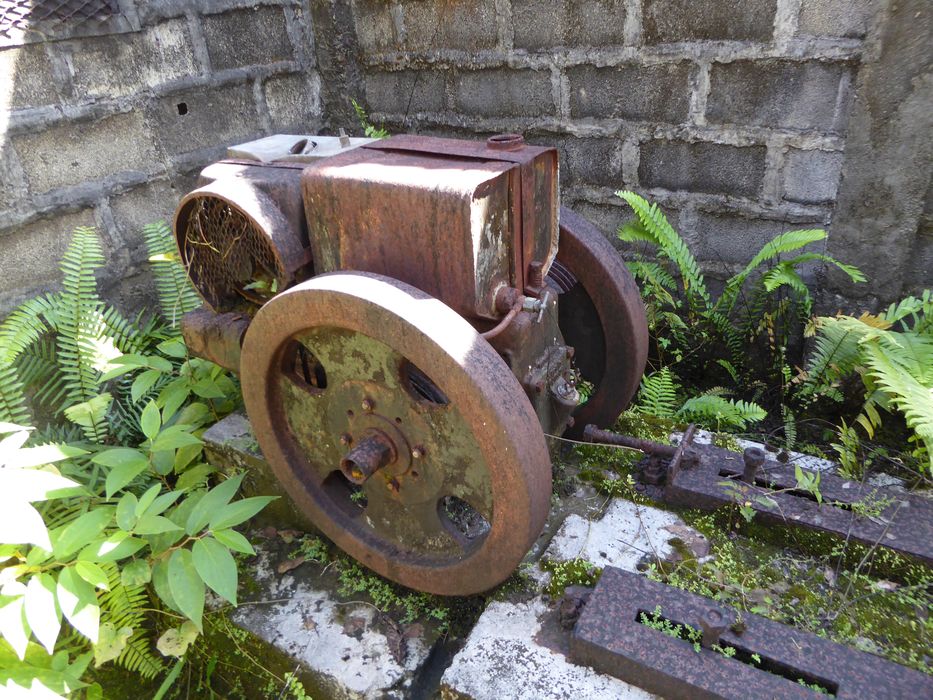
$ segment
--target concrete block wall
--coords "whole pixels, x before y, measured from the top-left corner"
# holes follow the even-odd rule
[[[611,235],[630,212],[614,192],[628,187],[661,203],[714,277],[727,276],[777,233],[797,227],[831,227],[835,213],[858,77],[877,49],[879,29],[893,12],[909,12],[883,0],[440,0],[353,0],[355,32],[359,43],[360,86],[374,119],[393,129],[469,136],[516,130],[533,142],[558,144],[562,152],[562,198]],[[869,287],[846,289],[846,297],[874,304],[933,283],[928,252],[913,258],[910,250],[927,250],[919,233],[914,241],[899,241],[915,267],[902,270],[903,286],[878,295]],[[857,244],[835,252],[873,274],[878,257]],[[913,20],[927,25],[897,39],[922,46],[930,15],[929,6]],[[930,76],[928,56],[917,71]]]
[[[103,25],[36,27],[26,33],[0,32],[0,274],[0,317],[24,298],[56,287],[60,276],[57,264],[75,225],[96,225],[103,236],[109,262],[99,278],[107,296],[130,311],[151,304],[141,226],[161,218],[169,219],[180,196],[192,186],[200,168],[220,156],[227,145],[276,132],[317,131],[323,122],[320,83],[306,1],[168,0],[149,2],[120,0],[120,14]]]

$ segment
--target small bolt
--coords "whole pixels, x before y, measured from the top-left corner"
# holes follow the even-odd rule
[[[412,458],[416,459],[420,459],[425,455],[425,451],[424,447],[420,446],[416,446],[412,451]]]
[[[764,463],[766,459],[766,453],[762,449],[755,447],[748,447],[743,452],[744,469],[742,476],[742,481],[750,484],[754,484],[758,470]]]
[[[365,398],[362,402],[362,409],[366,412],[372,412],[374,408],[374,403],[370,398]]]
[[[719,643],[721,635],[731,623],[731,619],[727,619],[723,612],[714,608],[710,608],[700,617],[699,624],[702,630],[702,646],[709,648]]]
[[[400,489],[400,485],[397,479],[393,478],[386,482],[386,487],[387,485],[388,490],[394,493],[398,493]]]
[[[352,440],[352,436],[348,433],[345,433],[339,436],[339,441],[341,445],[349,445]]]

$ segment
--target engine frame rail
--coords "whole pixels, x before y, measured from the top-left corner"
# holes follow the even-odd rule
[[[643,451],[648,455],[640,475],[641,481],[660,487],[649,491],[672,505],[711,510],[738,503],[753,509],[759,522],[824,532],[869,546],[881,546],[927,564],[933,564],[933,501],[896,487],[860,482],[829,473],[804,471],[819,474],[819,502],[814,494],[801,488],[797,480],[797,465],[792,461],[785,463],[759,448],[748,448],[741,454],[711,445],[696,444],[690,425],[678,447],[621,436],[588,425],[583,434],[590,442],[620,445]],[[672,458],[678,454],[683,458],[678,462]]]
[[[571,635],[570,652],[573,660],[670,699],[710,700],[717,699],[755,700],[760,699],[813,699],[827,696],[803,683],[819,685],[840,700],[880,697],[892,700],[933,697],[933,677],[795,628],[749,613],[742,613],[741,625],[737,624],[734,610],[709,599],[612,567],[607,567],[582,611]],[[645,614],[649,622],[659,606],[660,617],[674,625],[689,625],[702,634],[699,650],[691,641],[672,636],[643,622]],[[729,657],[721,650],[735,649]]]

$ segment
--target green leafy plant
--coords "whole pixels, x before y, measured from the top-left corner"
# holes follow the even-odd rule
[[[238,572],[232,552],[253,553],[249,542],[233,529],[257,513],[270,499],[265,496],[234,500],[243,476],[235,476],[207,489],[212,468],[203,461],[200,434],[212,422],[234,407],[238,388],[222,369],[188,354],[176,328],[179,313],[192,307],[196,298],[178,268],[168,265],[165,225],[146,228],[164,318],[127,320],[99,299],[94,273],[104,260],[94,229],[78,229],[63,259],[63,291],[25,302],[0,325],[0,358],[7,360],[0,381],[0,561],[0,654],[14,660],[0,667],[0,683],[64,694],[83,687],[100,695],[84,678],[92,659],[96,668],[112,661],[149,679],[164,671],[162,656],[182,656],[200,630],[207,588],[235,605]],[[157,644],[153,647],[154,632],[162,628]]]
[[[812,329],[815,333],[814,347],[804,375],[802,393],[808,396],[825,396],[841,402],[843,383],[854,376],[860,380],[864,398],[861,411],[854,421],[871,439],[882,422],[882,412],[899,413],[912,433],[913,455],[922,465],[928,476],[933,474],[933,291],[926,289],[920,297],[907,297],[877,315],[865,313],[858,317],[843,315],[815,318]],[[850,456],[854,454],[858,441],[853,428],[842,421],[840,442],[835,447],[850,471],[857,471]]]
[[[653,356],[648,359],[655,367],[668,368],[681,384],[697,385],[704,394],[678,410],[715,424],[741,427],[764,417],[757,403],[762,395],[776,387],[776,406],[783,405],[793,374],[787,352],[802,321],[810,317],[813,301],[801,272],[804,265],[816,263],[836,266],[857,282],[865,279],[860,271],[823,253],[801,250],[826,238],[825,231],[813,229],[792,231],[780,234],[766,244],[741,270],[726,280],[723,290],[717,297],[709,289],[696,258],[657,205],[632,192],[623,190],[616,194],[630,205],[636,217],[618,230],[620,240],[636,245],[629,268],[642,287],[653,343]],[[722,383],[731,383],[744,403],[723,398]],[[655,257],[648,258],[637,246],[651,246]],[[751,364],[747,358],[754,357],[760,361]],[[669,395],[664,406],[671,409]],[[646,402],[653,400],[646,391]]]
[[[389,137],[389,133],[384,127],[375,127],[369,120],[369,116],[365,110],[355,99],[351,98],[351,102],[361,127],[363,128],[364,134],[367,138],[381,139]]]

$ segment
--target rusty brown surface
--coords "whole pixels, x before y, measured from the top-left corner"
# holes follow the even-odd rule
[[[551,489],[551,466],[540,424],[520,385],[498,354],[465,320],[441,302],[404,283],[378,275],[361,273],[336,273],[317,277],[279,294],[258,312],[245,337],[241,366],[244,401],[262,451],[295,503],[339,546],[378,573],[410,587],[439,594],[462,595],[484,591],[508,577],[540,533],[548,511]],[[356,443],[376,431],[390,438],[395,459],[376,470],[355,496],[339,465]],[[455,516],[464,507],[489,525],[485,528],[461,527]],[[295,361],[295,346],[305,348],[305,360]]]
[[[570,647],[573,659],[669,699],[709,700],[716,699],[752,700],[782,698],[818,698],[827,696],[800,683],[817,684],[841,700],[862,700],[868,698],[907,700],[933,697],[933,677],[748,612],[743,612],[741,633],[722,624],[735,614],[713,600],[659,583],[609,566],[602,574],[574,629]],[[658,606],[662,618],[674,625],[688,625],[702,632],[706,644],[735,649],[731,657],[710,648],[695,649],[690,641],[672,637],[641,622],[643,613],[650,619]]]
[[[189,352],[193,355],[206,359],[234,372],[239,372],[242,339],[249,324],[249,318],[244,314],[234,312],[221,314],[203,308],[186,313],[181,320],[181,332]]]
[[[592,224],[565,207],[560,208],[560,244],[556,260],[549,274],[549,283],[560,291],[558,304],[560,329],[566,343],[575,349],[574,362],[583,379],[593,385],[593,391],[588,400],[574,412],[575,425],[567,431],[568,436],[579,439],[586,424],[609,427],[628,405],[638,388],[646,364],[648,345],[647,321],[638,287],[619,254],[608,241]]]
[[[205,168],[201,174],[200,187],[184,196],[175,212],[174,229],[181,261],[186,266],[193,284],[209,307],[219,312],[238,311],[253,311],[275,293],[310,275],[310,250],[300,190],[301,168],[236,161],[221,161]]]

